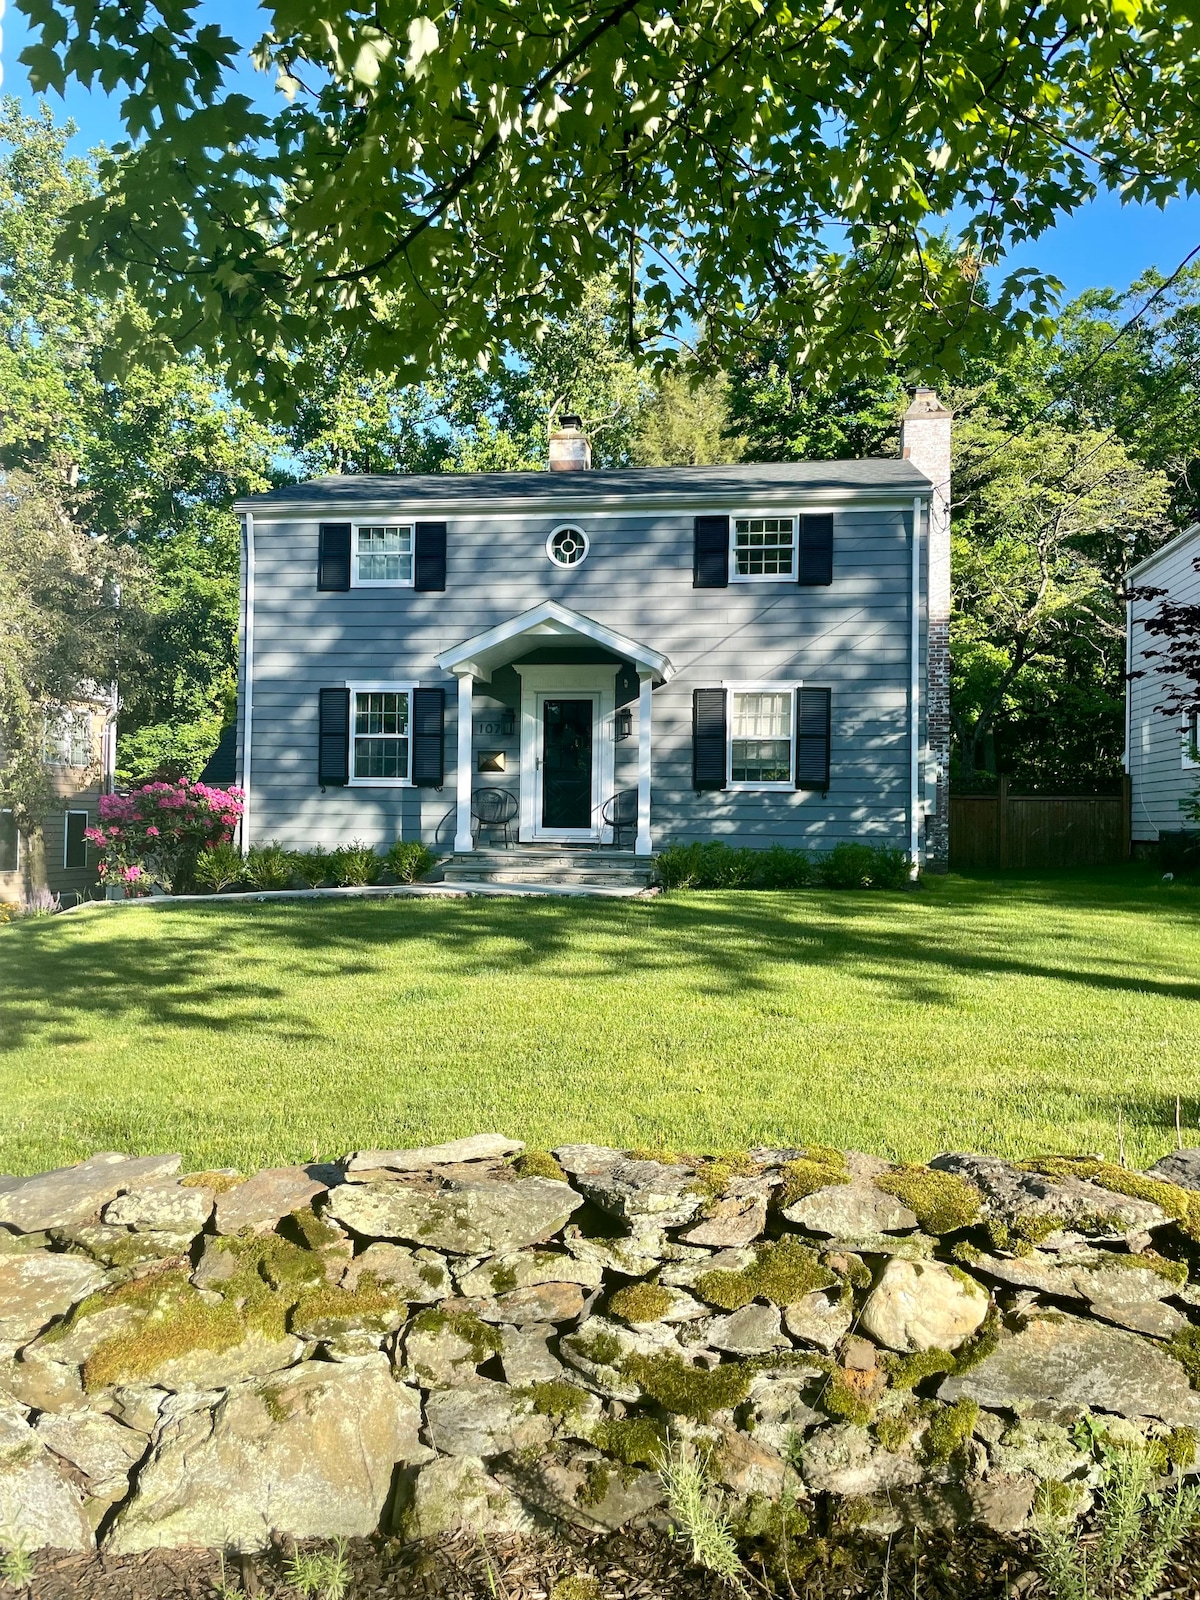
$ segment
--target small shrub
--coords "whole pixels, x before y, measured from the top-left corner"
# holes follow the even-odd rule
[[[286,889],[291,881],[295,869],[292,861],[277,840],[266,845],[252,847],[248,852],[244,862],[243,875],[246,882],[253,888],[264,891]]]
[[[396,840],[389,848],[384,858],[387,869],[401,884],[410,884],[425,876],[434,864],[435,854],[425,845],[419,841]]]
[[[372,885],[378,883],[384,869],[383,861],[371,846],[362,841],[352,841],[349,845],[343,846],[330,854],[330,866],[335,883],[342,887]]]
[[[656,1463],[666,1496],[668,1509],[678,1529],[689,1540],[693,1561],[722,1580],[741,1596],[748,1593],[742,1578],[744,1572],[728,1522],[717,1507],[714,1490],[693,1445],[672,1442],[662,1453]]]
[[[199,853],[192,871],[192,879],[198,887],[214,892],[219,892],[241,880],[243,873],[243,861],[239,850],[231,842],[224,841],[208,846]]]
[[[820,883],[833,888],[900,889],[910,881],[909,857],[896,847],[844,841],[816,861],[807,852],[775,843],[765,849],[732,846],[721,840],[667,845],[656,859],[656,880],[666,889],[735,889],[784,890],[801,888]]]
[[[312,887],[319,887],[331,880],[334,861],[333,855],[319,845],[312,850],[291,852],[290,857],[295,875]]]
[[[836,889],[901,889],[910,881],[910,868],[907,856],[895,847],[852,841],[841,841],[825,856],[820,866],[821,881],[828,887]]]
[[[62,910],[60,897],[48,889],[40,887],[31,891],[26,898],[22,907],[22,915],[26,917],[36,917],[52,915]]]
[[[33,1554],[26,1548],[22,1539],[18,1538],[15,1542],[0,1545],[0,1580],[14,1589],[19,1590],[31,1586],[35,1574],[35,1560]]]
[[[350,1569],[347,1554],[347,1541],[343,1538],[336,1538],[331,1551],[309,1552],[297,1551],[290,1560],[285,1571],[286,1581],[309,1600],[343,1600],[350,1588]]]

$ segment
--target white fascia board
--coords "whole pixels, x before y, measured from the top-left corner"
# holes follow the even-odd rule
[[[447,671],[488,672],[514,654],[504,648],[522,641],[548,637],[581,638],[629,659],[645,670],[653,672],[664,683],[674,676],[675,668],[666,655],[627,637],[555,601],[547,601],[434,656],[435,664]]]
[[[1190,541],[1195,541],[1197,545],[1197,554],[1200,555],[1200,523],[1195,523],[1167,542],[1125,573],[1126,580],[1130,580],[1143,574],[1164,558],[1175,553]]]

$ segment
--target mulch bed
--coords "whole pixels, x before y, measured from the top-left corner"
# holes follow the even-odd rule
[[[345,1600],[548,1600],[557,1581],[572,1576],[596,1578],[601,1600],[731,1600],[731,1589],[687,1560],[683,1548],[659,1532],[644,1531],[573,1540],[526,1537],[476,1539],[460,1536],[418,1545],[382,1538],[350,1540],[346,1552],[351,1577]],[[974,1532],[968,1535],[903,1536],[887,1544],[877,1540],[817,1541],[805,1570],[791,1573],[790,1593],[800,1600],[910,1600],[1032,1600],[1045,1593],[1034,1572],[1027,1543]],[[226,1558],[200,1551],[154,1551],[131,1558],[89,1557],[38,1558],[32,1587],[20,1592],[0,1583],[0,1596],[26,1595],[27,1600],[223,1600],[239,1592],[265,1600],[300,1600],[284,1576],[290,1551],[283,1546],[259,1556]],[[1191,1540],[1164,1577],[1157,1600],[1200,1596],[1200,1540]],[[789,1596],[785,1579],[768,1589],[752,1561],[749,1586],[751,1594]]]

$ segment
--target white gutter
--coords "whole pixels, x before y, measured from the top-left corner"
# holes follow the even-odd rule
[[[244,858],[250,849],[252,727],[253,713],[254,580],[254,516],[247,511],[244,526],[245,556],[245,591],[243,625],[245,665],[245,683],[243,701],[242,787],[244,791],[241,827],[241,852]]]
[[[909,696],[910,726],[909,731],[910,753],[910,857],[915,872],[919,866],[920,826],[920,754],[919,747],[920,717],[920,542],[922,497],[914,497],[912,511],[910,623],[910,673]]]

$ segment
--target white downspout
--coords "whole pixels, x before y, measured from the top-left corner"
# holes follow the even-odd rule
[[[914,872],[919,871],[920,835],[920,756],[919,743],[920,721],[920,537],[922,500],[915,496],[913,503],[911,553],[910,636],[909,734],[910,750],[910,857]]]
[[[1123,763],[1126,774],[1132,778],[1132,651],[1132,599],[1127,599],[1125,603],[1125,665],[1126,681],[1125,704],[1125,745]]]
[[[242,787],[244,791],[241,827],[241,850],[243,857],[247,855],[250,847],[252,730],[253,714],[254,583],[255,573],[253,515],[247,512],[244,527],[246,569],[244,626],[245,682],[243,704],[243,738]]]

